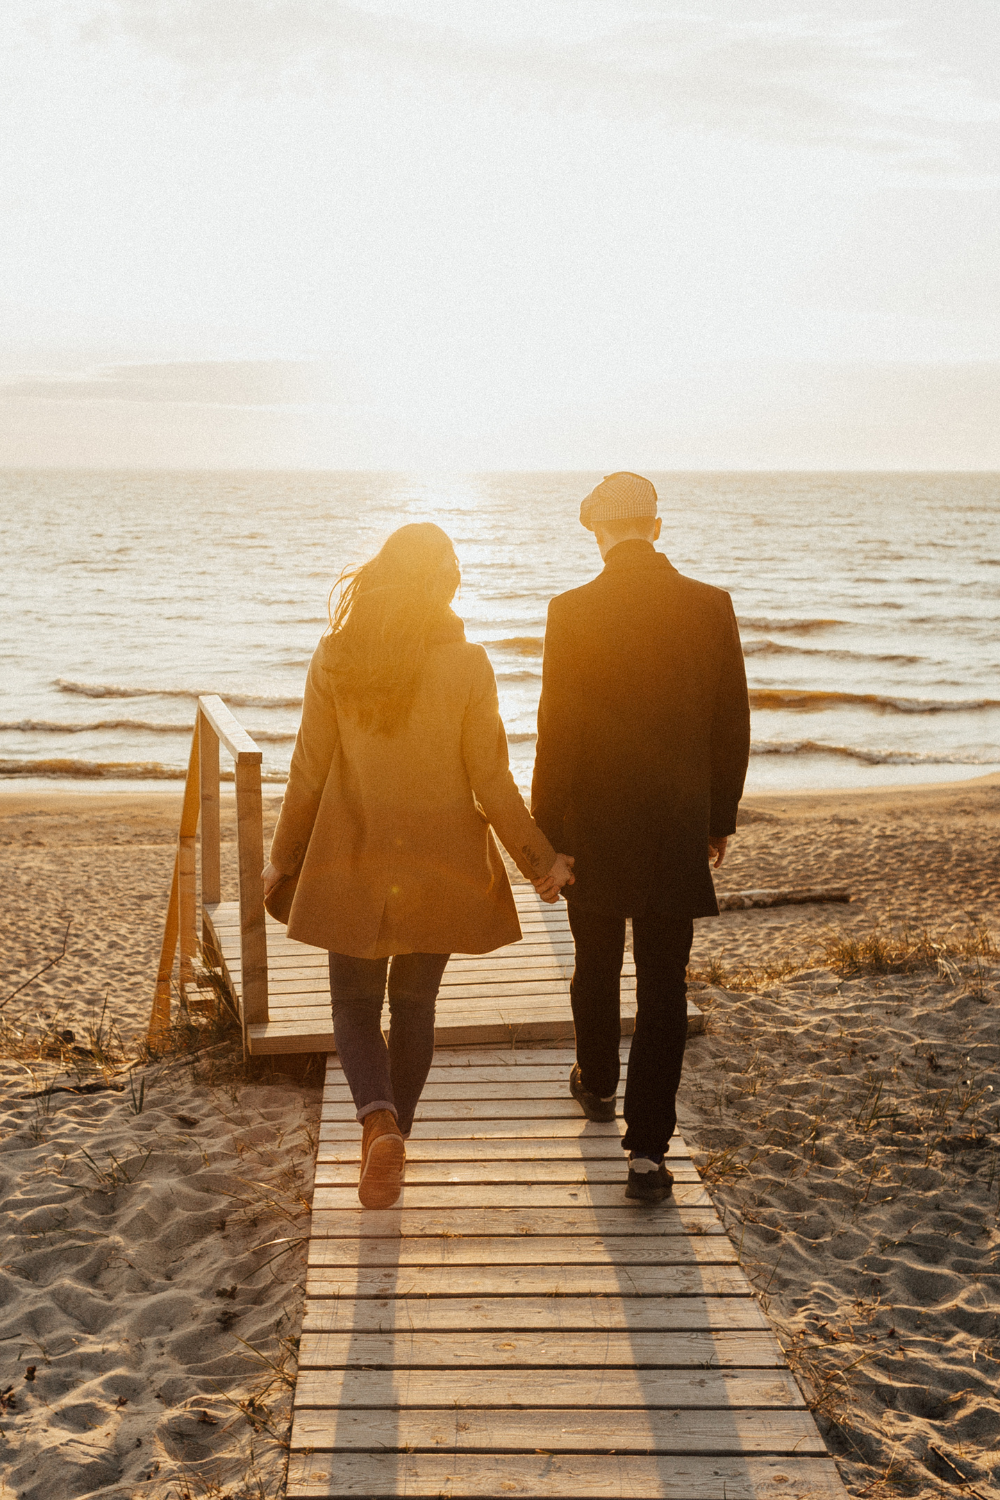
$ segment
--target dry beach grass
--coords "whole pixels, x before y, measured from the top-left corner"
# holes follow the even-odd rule
[[[691,1045],[683,1092],[683,1126],[854,1493],[929,1495],[996,1491],[1000,1413],[995,1396],[1000,1340],[997,988],[999,779],[933,789],[752,799],[722,874],[723,888],[824,883],[851,887],[852,905],[729,912],[698,927],[694,957],[710,1031]],[[0,1262],[0,1467],[11,1493],[30,1500],[89,1495],[165,1499],[280,1496],[302,1273],[301,1237],[307,1227],[319,1083],[243,1063],[224,1030],[179,1031],[168,1054],[152,1060],[142,1054],[180,801],[176,795],[11,792],[0,797],[2,949],[0,1148],[5,1243]],[[911,972],[869,972],[894,960],[892,944],[908,949]],[[53,1081],[95,1091],[44,1094]]]

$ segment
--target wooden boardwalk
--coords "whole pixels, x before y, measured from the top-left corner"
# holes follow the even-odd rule
[[[436,1037],[438,1045],[497,1044],[531,1040],[570,1040],[573,1034],[568,985],[573,967],[573,945],[565,903],[544,904],[529,885],[514,888],[523,937],[521,942],[482,956],[455,955],[445,971],[438,1000]],[[247,1024],[247,1037],[252,1053],[334,1051],[326,951],[289,940],[284,927],[269,917],[266,922],[268,1021]],[[216,903],[205,906],[205,915],[234,994],[242,999],[242,974],[239,903]],[[622,979],[622,1033],[629,1034],[633,1025],[635,975],[631,955],[627,953]],[[704,1020],[695,1006],[688,1004],[689,1031],[700,1031]]]
[[[843,1500],[846,1492],[682,1142],[673,1142],[674,1199],[656,1207],[625,1201],[619,1126],[588,1123],[567,1093],[570,1049],[537,1047],[444,1049],[437,1054],[410,1141],[404,1193],[391,1211],[362,1211],[356,1196],[360,1131],[338,1061],[328,1059],[312,1220],[307,1291],[290,1458],[288,1500],[359,1497],[663,1497],[673,1500]]]

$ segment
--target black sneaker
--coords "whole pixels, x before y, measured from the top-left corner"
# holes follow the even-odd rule
[[[630,1199],[651,1202],[660,1202],[672,1193],[673,1177],[662,1160],[654,1170],[637,1171],[630,1160],[625,1196]]]
[[[583,1088],[579,1065],[575,1063],[571,1070],[569,1081],[570,1091],[573,1097],[578,1101],[587,1117],[594,1122],[605,1123],[613,1121],[616,1117],[616,1095],[605,1099]]]

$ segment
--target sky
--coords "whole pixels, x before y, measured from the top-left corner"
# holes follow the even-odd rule
[[[5,0],[0,26],[0,466],[402,469],[1000,469],[1000,9],[994,0],[691,0],[223,0]]]

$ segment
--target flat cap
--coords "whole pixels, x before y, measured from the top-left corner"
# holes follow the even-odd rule
[[[582,525],[592,532],[597,524],[610,521],[647,518],[655,518],[657,514],[657,493],[651,482],[642,476],[624,470],[607,476],[586,497],[581,504],[579,518]]]

